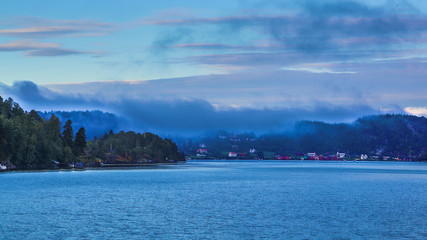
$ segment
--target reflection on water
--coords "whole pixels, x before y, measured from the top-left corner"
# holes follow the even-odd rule
[[[194,162],[184,164],[170,165],[140,169],[123,169],[18,173],[0,173],[0,239],[131,239],[151,238],[170,239],[188,238],[197,239],[323,239],[327,238],[344,239],[427,239],[427,203],[426,199],[427,185],[427,163],[366,162],[264,161],[244,161],[236,162],[216,161]]]

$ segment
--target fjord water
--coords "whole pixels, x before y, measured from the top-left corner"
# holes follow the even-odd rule
[[[145,169],[29,172],[0,173],[0,239],[243,239],[427,239],[427,163],[364,162],[266,161],[261,162],[251,161],[229,162],[221,161],[193,162],[182,164],[153,167]]]

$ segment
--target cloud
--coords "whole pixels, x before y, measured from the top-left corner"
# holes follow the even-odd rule
[[[58,35],[65,35],[79,32],[83,31],[79,28],[73,27],[32,27],[32,28],[10,29],[6,29],[0,30],[0,35],[6,36],[19,37],[45,37],[49,36],[50,37]]]
[[[0,37],[12,37],[21,38],[21,40],[16,40],[8,43],[0,44],[0,51],[24,51],[26,56],[42,56],[46,57],[75,55],[88,54],[94,57],[99,57],[105,55],[105,52],[99,51],[86,51],[64,48],[56,43],[46,43],[34,40],[34,39],[38,39],[64,37],[84,37],[105,35],[121,28],[120,25],[103,22],[80,20],[60,20],[24,17],[14,18],[13,23],[9,23],[9,28],[0,29]]]
[[[404,108],[404,111],[409,114],[417,116],[426,116],[427,118],[427,107],[408,107]]]
[[[278,46],[265,44],[266,45],[237,45],[229,44],[207,43],[189,43],[187,44],[177,44],[172,46],[172,48],[185,49],[209,50],[267,50],[272,51]]]
[[[52,43],[42,43],[31,40],[17,40],[19,41],[15,41],[4,44],[0,44],[0,51],[22,51],[35,49],[46,48],[58,48],[59,46],[58,44]]]
[[[70,110],[74,107],[87,105],[89,110],[91,105],[98,103],[94,99],[88,100],[83,96],[79,94],[60,94],[50,90],[47,88],[38,86],[38,85],[31,81],[16,81],[12,86],[4,85],[6,84],[0,85],[0,92],[3,96],[5,95],[16,98],[16,100],[26,108],[41,110],[45,110],[49,109],[57,110],[62,109],[66,110]],[[67,107],[68,105],[71,109]]]
[[[244,13],[226,16],[208,17],[156,18],[152,17],[143,21],[141,24],[170,26],[173,30],[159,34],[158,41],[163,44],[155,44],[157,51],[179,49],[217,51],[213,54],[207,55],[196,55],[183,59],[182,62],[196,63],[216,66],[235,65],[244,65],[252,67],[257,67],[261,63],[283,66],[295,60],[304,63],[324,61],[367,61],[387,55],[403,57],[408,55],[407,50],[418,47],[423,49],[424,37],[427,33],[427,15],[419,11],[404,1],[389,1],[380,6],[371,5],[356,1],[301,1],[292,11],[286,6],[276,9],[275,13],[265,12],[261,9],[256,13]],[[256,42],[263,42],[262,47]],[[426,56],[417,53],[421,58]],[[181,33],[180,28],[185,29]],[[228,50],[234,51],[228,54]]]
[[[140,131],[151,131],[163,134],[192,134],[221,129],[236,131],[252,131],[263,132],[281,130],[295,121],[305,119],[330,121],[328,122],[351,121],[362,115],[374,113],[375,109],[364,104],[339,105],[319,102],[310,107],[280,107],[272,108],[264,107],[260,108],[238,107],[218,108],[208,101],[200,99],[190,99],[176,98],[172,99],[136,98],[129,94],[118,98],[113,97],[109,98],[100,97],[95,93],[91,95],[53,91],[45,87],[41,87],[29,81],[20,81],[11,86],[0,85],[0,92],[13,97],[27,109],[35,108],[39,110],[100,110],[113,113],[125,119],[121,127],[126,130],[132,129]]]
[[[166,33],[160,33],[156,40],[153,42],[151,47],[153,52],[152,51],[153,56],[166,53],[162,49],[168,48],[183,40],[189,40],[192,35],[193,31],[193,30],[189,28],[179,27],[179,28],[172,30],[174,31],[169,31],[165,34]]]
[[[291,65],[292,57],[288,65],[313,69],[329,69],[333,72],[314,73],[309,71],[301,71],[279,70],[283,66],[271,67],[267,64],[259,63],[257,70],[226,74],[204,75],[199,76],[141,81],[119,81],[72,84],[53,84],[44,86],[55,92],[78,94],[85,96],[96,96],[104,101],[118,101],[124,96],[131,97],[138,101],[157,100],[173,101],[179,99],[201,99],[207,101],[218,109],[238,106],[242,108],[313,108],[317,102],[343,106],[359,104],[363,104],[377,108],[388,108],[395,105],[406,106],[418,106],[427,101],[427,97],[424,92],[427,87],[425,79],[427,72],[427,63],[414,62],[410,59],[392,62],[364,63],[350,63],[330,62],[326,64],[309,64]],[[355,68],[355,73],[348,74]]]
[[[314,67],[296,66],[291,66],[289,67],[284,67],[280,68],[283,70],[292,71],[305,71],[313,73],[321,73],[338,74],[354,74],[357,72],[353,71],[336,71],[329,68],[321,67]]]
[[[223,129],[233,131],[249,131],[262,132],[282,130],[296,121],[305,119],[326,121],[330,122],[343,121],[352,121],[359,116],[376,111],[369,107],[361,105],[341,107],[337,106],[320,105],[312,109],[289,108],[273,109],[231,108],[224,110],[218,110],[211,104],[203,100],[177,100],[172,102],[164,101],[132,102],[121,106],[120,111],[120,115],[129,117],[134,126],[144,129],[164,132],[193,133],[210,131]]]
[[[76,55],[81,54],[93,54],[91,55],[97,54],[99,55],[103,53],[99,53],[86,51],[81,51],[70,49],[62,48],[59,44],[53,43],[46,43],[38,42],[30,39],[28,40],[19,40],[3,44],[0,44],[0,52],[19,51],[24,51],[26,56],[44,56],[48,57],[57,56]]]
[[[78,54],[87,54],[84,52],[75,50],[59,48],[51,48],[47,49],[41,49],[27,52],[26,55],[29,56],[44,56],[48,57],[55,56],[77,55]]]
[[[118,26],[110,23],[103,22],[76,20],[55,20],[51,19],[29,18],[15,19],[16,24],[17,22],[26,27],[4,29],[0,29],[0,36],[27,38],[39,38],[68,37],[95,36],[107,34],[118,29]]]

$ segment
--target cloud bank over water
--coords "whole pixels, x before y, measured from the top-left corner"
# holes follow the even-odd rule
[[[256,85],[251,86],[249,79],[241,80],[242,76],[200,76],[178,79],[172,79],[145,81],[91,83],[39,86],[32,82],[28,81],[15,82],[12,86],[0,85],[0,91],[3,96],[11,96],[27,110],[34,108],[41,111],[60,110],[100,110],[116,114],[124,120],[121,127],[125,130],[148,131],[174,135],[185,134],[194,134],[223,129],[233,131],[247,131],[264,132],[279,131],[285,129],[297,120],[314,120],[332,122],[347,122],[352,121],[361,116],[377,113],[378,109],[360,98],[360,92],[349,96],[349,91],[331,84],[329,91],[325,87],[324,92],[319,91],[318,86],[309,87],[295,80],[291,91],[286,92],[286,87],[277,82],[273,78],[266,80],[266,88],[260,88]],[[399,107],[390,105],[388,111],[397,112],[403,112]],[[218,84],[212,84],[212,77],[218,80]],[[239,91],[239,95],[232,94]],[[281,101],[276,100],[281,96]]]

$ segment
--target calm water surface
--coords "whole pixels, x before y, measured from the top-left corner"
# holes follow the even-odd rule
[[[211,161],[207,162],[189,162],[185,164],[165,166],[147,169],[0,173],[0,239],[237,239],[427,239],[427,163],[337,162],[286,161],[240,162]]]

